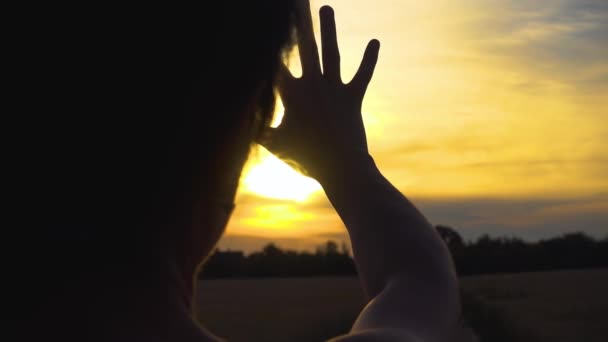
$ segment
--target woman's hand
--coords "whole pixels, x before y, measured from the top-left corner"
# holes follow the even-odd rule
[[[350,83],[344,84],[341,79],[340,70],[340,63],[333,9],[325,5],[320,12],[321,22],[323,73],[321,70],[317,47],[314,36],[309,0],[298,1],[297,25],[298,43],[302,68],[302,78],[296,78],[290,73],[286,66],[282,65],[278,81],[279,90],[285,109],[285,114],[281,125],[267,133],[260,143],[273,153],[284,159],[292,160],[302,166],[309,175],[320,181],[342,173],[342,170],[357,166],[358,161],[368,157],[367,141],[361,113],[362,102],[368,85],[372,77],[378,56],[379,44],[377,40],[370,41],[364,54],[363,60],[356,74]]]

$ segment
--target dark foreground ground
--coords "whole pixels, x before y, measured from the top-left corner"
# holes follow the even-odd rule
[[[482,341],[524,341],[581,342],[608,341],[608,270],[589,270],[466,277],[462,279],[464,314],[469,324],[476,330]],[[358,280],[354,278],[272,278],[268,279],[210,280],[201,283],[198,304],[201,319],[210,330],[230,341],[319,341],[347,332],[364,303]]]

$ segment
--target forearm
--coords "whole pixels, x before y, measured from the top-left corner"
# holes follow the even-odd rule
[[[436,231],[419,211],[395,188],[382,176],[371,158],[366,157],[349,167],[347,171],[335,177],[329,177],[321,181],[329,199],[344,222],[350,235],[355,259],[365,291],[369,298],[374,298],[385,288],[390,280],[397,277],[433,284],[437,292],[446,291],[454,291],[454,270],[448,250]]]

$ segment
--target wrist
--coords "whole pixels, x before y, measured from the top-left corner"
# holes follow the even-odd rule
[[[347,157],[343,156],[334,160],[332,167],[328,168],[325,173],[316,177],[317,180],[328,194],[335,191],[338,191],[343,188],[348,189],[358,188],[374,180],[381,175],[372,157],[367,152]]]

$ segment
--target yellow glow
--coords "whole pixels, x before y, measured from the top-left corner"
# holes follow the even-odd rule
[[[227,229],[227,234],[248,236],[267,237],[303,238],[308,239],[334,233],[342,233],[344,229],[333,209],[328,206],[319,205],[320,196],[314,195],[305,204],[294,201],[286,201],[270,199],[262,199],[241,193],[233,216]]]
[[[270,198],[302,202],[307,200],[313,194],[321,189],[320,185],[314,180],[299,173],[284,162],[274,156],[264,149],[261,148],[251,162],[251,166],[246,169],[244,175],[242,182],[243,190],[252,193],[265,197]]]
[[[255,226],[260,226],[268,228],[280,228],[284,225],[285,221],[294,221],[309,220],[315,216],[311,214],[295,210],[293,205],[287,204],[278,204],[274,205],[270,205],[258,207],[255,210],[258,217],[251,219],[250,223]]]
[[[608,194],[608,127],[605,123],[608,104],[608,52],[593,32],[603,32],[608,29],[602,16],[567,12],[572,0],[538,6],[508,1],[420,1],[312,0],[317,41],[320,37],[317,9],[326,4],[335,8],[343,81],[349,82],[357,69],[367,42],[372,38],[380,39],[382,45],[377,67],[363,104],[363,114],[370,152],[384,175],[400,190],[410,197],[433,200],[474,199],[542,199],[583,198]],[[236,208],[229,234],[274,237],[303,237],[343,231],[342,223],[325,198],[318,184],[260,149],[244,172],[240,192],[248,196],[246,205]],[[594,215],[606,209],[606,201],[572,205],[525,216],[527,223],[561,215]],[[296,78],[302,73],[296,48],[288,64]],[[474,223],[459,221],[459,215],[434,218],[465,227]],[[489,224],[515,222],[511,216],[504,222],[494,215],[486,219]],[[283,107],[279,102],[273,127],[281,122]]]

